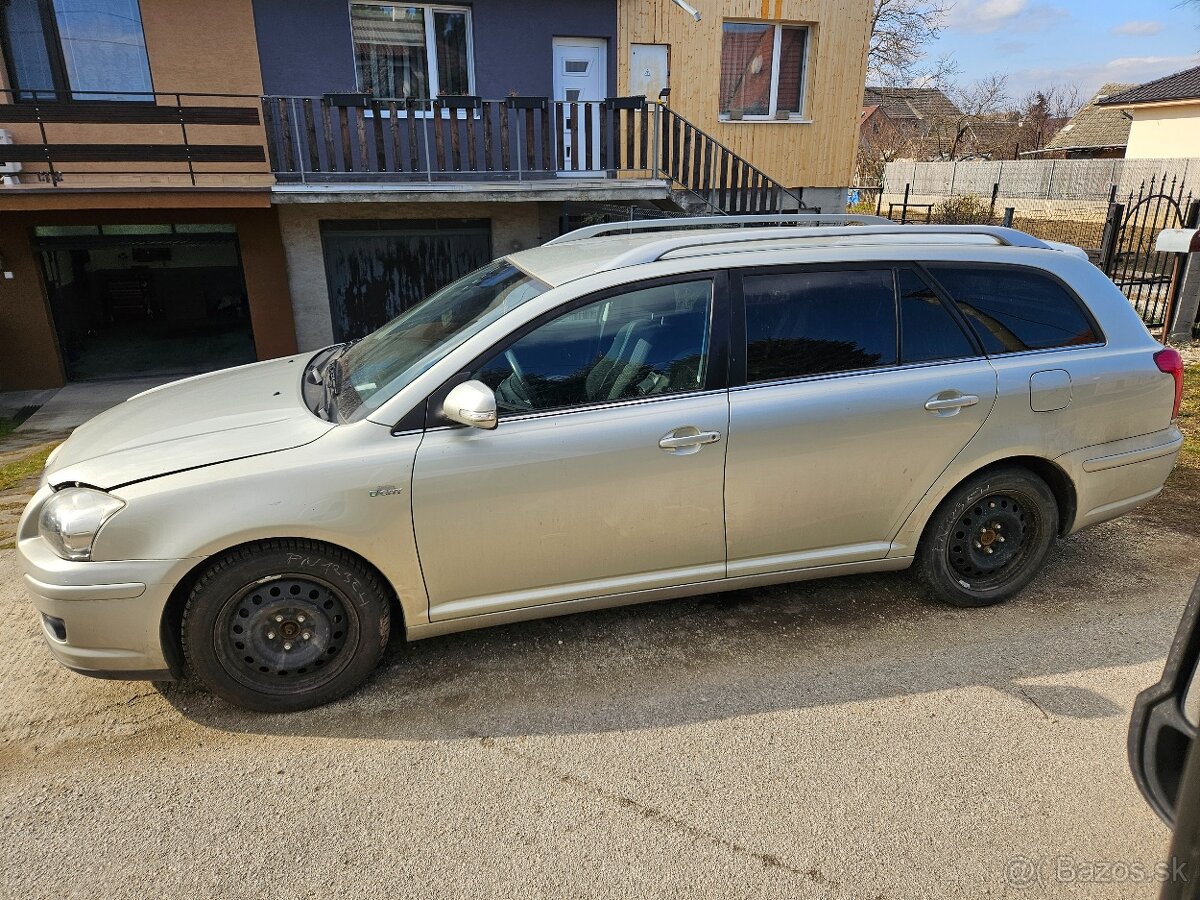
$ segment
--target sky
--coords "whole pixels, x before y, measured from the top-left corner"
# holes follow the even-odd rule
[[[932,59],[951,52],[958,65],[961,84],[997,72],[1008,74],[1008,93],[1015,98],[1052,84],[1077,84],[1083,100],[1091,96],[1104,82],[1143,82],[1200,64],[1200,4],[1169,0],[953,0],[945,31],[927,50]]]

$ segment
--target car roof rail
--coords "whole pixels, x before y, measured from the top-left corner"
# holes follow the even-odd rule
[[[751,242],[765,242],[794,241],[813,238],[824,239],[831,237],[862,237],[874,235],[930,235],[987,236],[1004,246],[1038,249],[1053,249],[1049,244],[1024,232],[1000,226],[956,225],[893,225],[887,226],[868,225],[814,230],[806,226],[786,229],[776,227],[717,234],[700,232],[663,238],[629,250],[617,256],[608,263],[606,269],[615,269],[658,261],[672,251],[688,248],[708,247]]]
[[[548,241],[543,246],[569,243],[594,237],[616,234],[629,234],[661,230],[675,230],[703,226],[766,226],[787,224],[810,227],[823,224],[840,225],[859,225],[894,224],[889,218],[871,215],[849,214],[830,214],[807,212],[794,212],[759,215],[723,215],[622,221],[582,227]]]

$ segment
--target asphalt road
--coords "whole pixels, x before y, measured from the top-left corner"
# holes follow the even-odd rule
[[[923,601],[908,573],[814,582],[523,624],[393,647],[382,669],[356,696],[321,710],[275,718],[239,713],[191,687],[95,681],[70,674],[50,660],[21,589],[12,552],[0,553],[0,893],[7,897],[563,897],[596,896],[896,898],[1082,896],[1129,898],[1157,896],[1150,872],[1166,851],[1168,833],[1140,799],[1126,769],[1125,730],[1133,696],[1156,678],[1200,562],[1200,539],[1189,530],[1195,495],[1174,491],[1146,513],[1088,531],[1058,546],[1044,573],[1022,597],[1003,607],[967,612]]]

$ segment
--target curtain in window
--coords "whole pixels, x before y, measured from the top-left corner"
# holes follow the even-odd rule
[[[7,5],[0,4],[6,32],[5,50],[9,53],[15,83],[12,87],[20,90],[18,97],[25,99],[34,99],[37,91],[43,99],[52,99],[54,80],[40,13],[38,0],[11,0]]]
[[[779,80],[777,102],[777,109],[797,113],[801,112],[802,106],[805,47],[808,29],[783,27],[781,36],[780,51]]]
[[[467,14],[460,12],[434,12],[434,28],[435,50],[438,67],[438,87],[441,94],[470,94],[468,67]]]
[[[767,115],[770,110],[770,103],[774,37],[774,26],[762,24],[726,22],[723,27],[720,87],[720,112],[725,115],[732,109],[741,109],[745,115]]]
[[[152,87],[138,0],[54,0],[54,8],[66,71],[74,100],[151,100]]]
[[[430,94],[428,58],[425,35],[425,10],[419,7],[386,6],[362,3],[351,3],[351,21],[360,89],[379,97],[429,98]]]

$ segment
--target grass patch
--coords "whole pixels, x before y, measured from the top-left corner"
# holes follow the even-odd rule
[[[41,407],[37,405],[24,406],[12,416],[0,416],[0,438],[11,434],[35,412]]]
[[[1183,393],[1178,424],[1185,437],[1185,441],[1178,460],[1178,465],[1193,468],[1200,468],[1200,365],[1193,365],[1185,368]]]
[[[0,491],[7,491],[17,486],[27,478],[39,475],[43,470],[47,458],[56,445],[48,444],[29,452],[31,453],[0,466]]]

